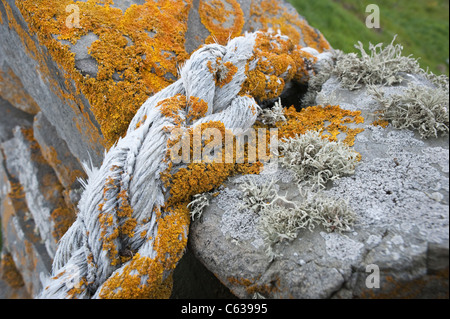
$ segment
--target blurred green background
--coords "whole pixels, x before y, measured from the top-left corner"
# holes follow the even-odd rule
[[[407,56],[412,54],[414,58],[422,58],[418,61],[425,70],[428,66],[433,73],[440,74],[449,74],[449,0],[288,0],[307,21],[314,27],[320,30],[334,48],[339,49],[347,53],[357,51],[353,45],[360,40],[368,49],[368,42],[389,44],[396,33],[398,36],[396,42],[402,44],[404,48],[403,54]],[[366,12],[366,7],[370,4],[377,4],[380,10],[380,29],[370,29],[365,26],[366,17],[371,14]]]

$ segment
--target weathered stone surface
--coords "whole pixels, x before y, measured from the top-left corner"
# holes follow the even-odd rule
[[[26,289],[22,276],[16,267],[13,260],[11,255],[4,249],[0,256],[0,299],[29,299],[30,297]]]
[[[0,97],[0,115],[1,113],[0,122],[0,143],[12,138],[12,131],[14,127],[18,126],[29,127],[32,125],[33,117],[29,114],[22,111],[14,107],[6,100]]]
[[[98,164],[103,153],[102,139],[90,112],[88,102],[76,94],[66,99],[66,92],[70,92],[74,85],[69,81],[65,81],[61,71],[55,62],[49,57],[47,48],[41,46],[35,36],[31,34],[14,1],[1,1],[0,10],[4,21],[0,26],[1,43],[0,50],[0,67],[3,74],[7,74],[21,83],[30,100],[37,105],[56,128],[59,134],[68,144],[70,150],[79,159],[88,160],[90,154],[94,162]],[[12,105],[20,108],[17,102]],[[34,114],[38,111],[33,106]],[[22,91],[17,91],[16,96]]]
[[[24,87],[21,81],[14,73],[5,62],[0,68],[0,96],[11,104],[16,108],[28,114],[33,115],[39,112],[39,107],[37,104],[28,93]]]
[[[0,216],[2,224],[2,253],[10,252],[15,267],[20,274],[23,280],[27,292],[17,291],[19,297],[35,296],[42,289],[41,276],[48,273],[51,268],[51,259],[43,242],[34,219],[29,210],[26,201],[24,191],[18,180],[11,175],[5,165],[5,161],[0,153],[0,183],[1,187],[0,192]]]
[[[13,131],[14,137],[0,145],[5,155],[6,168],[12,178],[16,179],[23,191],[28,208],[35,223],[38,231],[44,243],[49,256],[53,257],[56,250],[56,245],[58,240],[74,220],[74,212],[67,207],[62,196],[62,187],[57,178],[52,168],[47,163],[42,156],[38,143],[34,139],[32,129],[26,129],[18,127]]]
[[[86,175],[81,165],[78,161],[72,154],[67,146],[67,143],[59,137],[55,128],[46,118],[44,114],[40,112],[34,118],[33,128],[34,136],[40,147],[42,155],[46,161],[53,169],[57,177],[63,188],[62,192],[68,206],[75,210],[75,207],[78,202],[82,188],[78,179],[85,179]]]
[[[353,91],[341,88],[338,80],[331,78],[323,87],[316,104],[331,103],[349,110],[361,110],[365,120],[364,124],[350,124],[366,129],[356,137],[354,148],[363,157],[353,175],[334,181],[325,192],[328,196],[347,199],[358,218],[353,231],[346,233],[329,233],[319,227],[313,231],[303,230],[294,242],[278,244],[275,249],[279,256],[272,260],[266,256],[261,232],[258,227],[258,215],[247,210],[239,208],[242,203],[242,194],[238,187],[244,177],[237,177],[230,180],[218,196],[213,199],[199,221],[195,221],[191,227],[190,245],[194,253],[202,262],[211,271],[239,297],[248,299],[256,293],[269,298],[368,298],[411,297],[448,298],[449,200],[448,176],[449,154],[449,139],[445,137],[422,140],[415,132],[370,125],[375,119],[374,112],[379,109],[378,102],[364,89]],[[275,187],[290,200],[301,198],[291,174],[280,168],[275,174],[250,176],[257,183],[267,183],[274,177],[277,181]],[[369,288],[366,283],[373,270],[371,265],[375,265],[380,271],[380,288]],[[401,93],[405,86],[383,88],[386,94]],[[430,85],[422,79],[415,78],[415,82]]]

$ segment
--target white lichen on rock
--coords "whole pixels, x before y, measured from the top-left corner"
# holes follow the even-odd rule
[[[410,83],[402,94],[394,94],[386,97],[381,89],[371,86],[369,90],[379,102],[382,107],[381,111],[383,119],[388,120],[396,129],[412,129],[417,130],[422,138],[437,137],[441,135],[447,135],[449,132],[449,94],[448,85],[434,88]]]
[[[315,187],[324,188],[326,183],[330,180],[334,180],[346,175],[353,174],[358,161],[358,153],[354,151],[347,145],[340,141],[335,142],[322,138],[319,132],[313,131],[309,131],[302,135],[282,141],[279,144],[282,156],[280,160],[281,165],[291,170],[296,174],[297,180],[301,183]]]
[[[394,44],[396,35],[391,43],[384,47],[382,43],[375,44],[369,43],[369,54],[364,48],[363,44],[359,41],[354,47],[361,52],[359,56],[357,53],[352,53],[341,55],[337,62],[333,72],[341,81],[343,87],[353,90],[359,89],[366,85],[385,85],[389,86],[404,82],[404,74],[426,74],[427,72],[422,69],[418,61],[411,56],[402,56],[403,46],[400,44]]]
[[[209,206],[210,200],[212,196],[210,192],[205,192],[207,193],[202,193],[194,195],[192,201],[186,206],[190,209],[191,219],[194,220],[201,217],[205,208]]]
[[[275,101],[274,105],[270,108],[263,109],[260,115],[260,119],[263,124],[274,125],[278,122],[286,122],[286,117],[284,116],[284,112],[283,107],[281,103],[281,99],[278,99],[278,101]]]
[[[327,232],[344,232],[351,231],[357,216],[349,207],[346,201],[339,199],[338,200],[320,193],[313,194],[308,192],[304,201],[289,201],[284,197],[277,195],[273,202],[263,207],[259,214],[260,216],[259,224],[265,242],[268,255],[274,257],[273,247],[275,244],[284,240],[290,241],[295,240],[299,235],[299,231],[307,229],[312,232],[317,226],[323,226]]]

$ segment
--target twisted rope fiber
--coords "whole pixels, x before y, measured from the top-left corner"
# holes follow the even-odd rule
[[[121,139],[106,153],[102,166],[97,168],[84,164],[88,177],[83,184],[85,189],[79,202],[77,219],[61,239],[53,262],[51,278],[44,278],[44,288],[38,298],[128,298],[137,297],[129,291],[139,292],[138,296],[151,297],[170,296],[170,292],[164,290],[178,261],[183,255],[189,227],[189,216],[187,222],[171,210],[164,211],[164,204],[170,195],[160,177],[170,164],[164,160],[171,129],[177,126],[173,118],[160,113],[166,99],[179,95],[186,98],[186,107],[178,112],[184,128],[192,128],[211,121],[219,121],[235,134],[247,131],[254,123],[258,113],[253,111],[259,106],[253,97],[239,95],[248,71],[256,67],[257,59],[253,59],[255,42],[261,31],[231,39],[226,46],[216,44],[206,45],[195,51],[180,71],[180,79],[148,99],[137,112],[130,125],[125,137]],[[190,106],[188,102],[192,96],[207,102],[208,109],[205,116],[191,123],[187,119]],[[231,62],[237,69],[231,80],[224,85],[215,85],[221,69],[225,62]],[[183,243],[176,249],[167,250],[158,255],[157,247],[175,246],[176,240]],[[285,36],[269,33],[274,45]],[[121,259],[128,252],[135,252],[133,258]],[[131,225],[132,234],[120,231]],[[171,233],[170,237],[163,237],[163,231]],[[315,49],[305,48],[305,52],[313,52]],[[211,73],[211,65],[216,71]],[[162,223],[170,219],[172,223]]]

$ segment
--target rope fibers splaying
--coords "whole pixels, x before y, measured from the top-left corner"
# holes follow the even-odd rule
[[[243,36],[232,39],[226,46],[216,44],[206,45],[195,51],[180,71],[180,79],[148,99],[138,111],[130,124],[126,136],[122,138],[107,152],[100,169],[84,165],[89,177],[83,183],[85,189],[79,202],[77,219],[61,239],[54,259],[51,277],[45,279],[44,288],[38,298],[169,298],[171,292],[172,274],[186,247],[190,218],[188,208],[179,204],[165,205],[172,195],[160,177],[167,169],[175,171],[184,164],[173,164],[166,158],[171,130],[177,128],[184,130],[200,127],[203,123],[220,122],[227,129],[236,134],[244,132],[252,126],[257,118],[259,106],[257,102],[278,97],[286,83],[292,80],[307,82],[313,66],[323,55],[314,50],[303,50],[286,37],[269,31],[263,32],[247,33]],[[199,105],[207,106],[204,110],[199,110]]]

